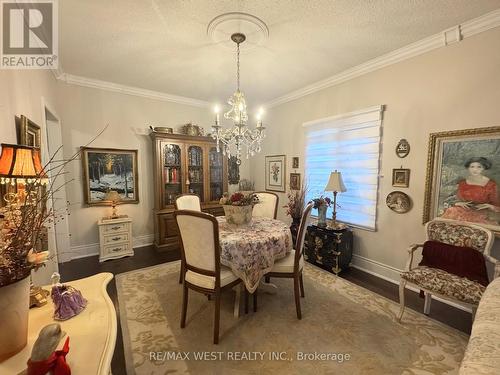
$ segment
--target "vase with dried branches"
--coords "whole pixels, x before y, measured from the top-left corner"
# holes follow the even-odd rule
[[[0,199],[5,199],[6,205],[0,209],[0,330],[2,334],[0,340],[0,361],[17,353],[26,345],[27,333],[27,319],[29,304],[29,278],[31,271],[43,266],[49,257],[49,252],[41,245],[47,242],[47,228],[63,218],[61,214],[48,206],[56,192],[64,187],[65,183],[60,186],[54,186],[54,181],[58,181],[57,177],[64,172],[64,166],[78,156],[76,154],[68,160],[56,163],[57,167],[49,169],[48,165],[41,167],[40,150],[36,148],[20,145],[2,144],[2,152],[0,156],[0,184],[10,184],[17,187],[17,193],[8,193]],[[49,183],[48,174],[54,177]]]
[[[307,190],[307,184],[303,181],[299,190],[291,190],[287,193],[288,203],[284,207],[286,210],[286,214],[292,218],[292,223],[290,227],[292,234],[293,242],[295,243],[299,225],[305,205],[305,201]]]
[[[47,230],[65,217],[70,212],[56,212],[50,203],[58,191],[65,188],[66,183],[72,182],[57,178],[65,173],[65,167],[80,156],[80,150],[66,160],[54,160],[59,148],[45,166],[41,166],[40,149],[29,146],[2,144],[0,159],[0,183],[17,186],[17,193],[8,193],[0,199],[5,199],[6,205],[0,209],[0,362],[23,349],[27,341],[27,329],[29,302],[29,278],[31,271],[43,266],[50,256],[48,251],[44,250],[42,245],[47,242]],[[98,136],[107,128],[105,127]],[[68,210],[66,205],[63,210]]]

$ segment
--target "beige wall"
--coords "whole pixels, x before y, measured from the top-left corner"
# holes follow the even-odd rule
[[[42,97],[45,104],[54,109],[57,104],[57,85],[54,77],[51,71],[45,70],[0,70],[0,143],[17,143],[15,124],[15,116],[22,114],[26,116],[41,127],[42,137],[42,142],[45,142],[44,137],[45,132],[44,119],[44,111],[42,108]],[[47,264],[32,275],[34,283],[40,285],[49,283],[52,272],[57,271],[57,258],[52,258]],[[55,237],[51,230],[49,233],[49,250],[51,250],[51,255],[54,255]],[[46,155],[42,155],[43,159],[47,161]],[[44,150],[47,146],[43,144]]]
[[[42,105],[41,98],[44,97],[45,101],[52,106],[56,106],[57,98],[57,88],[55,79],[51,72],[47,70],[0,70],[0,141],[3,143],[16,143],[16,136],[14,119],[16,115],[23,114],[42,127]]]
[[[66,157],[77,151],[97,134],[108,124],[108,129],[89,146],[94,147],[129,149],[138,149],[139,187],[139,203],[120,205],[119,212],[133,218],[133,230],[134,244],[137,246],[151,243],[153,239],[154,223],[153,219],[154,197],[152,143],[149,134],[149,125],[158,126],[168,126],[176,129],[183,124],[191,122],[204,126],[208,133],[214,117],[210,108],[202,108],[155,100],[97,89],[59,83],[60,112],[63,120],[63,140]],[[70,229],[71,235],[72,257],[85,255],[97,252],[98,234],[96,221],[109,213],[110,207],[88,207],[84,204],[81,162],[76,162],[69,169],[69,174],[74,180],[67,188],[68,199],[71,203]],[[248,165],[242,167],[241,176],[248,176]]]
[[[120,212],[130,215],[133,219],[133,235],[135,245],[141,245],[151,243],[153,239],[153,185],[151,141],[149,137],[148,125],[177,127],[188,122],[202,124],[208,133],[213,120],[213,115],[211,109],[178,104],[96,89],[70,85],[56,80],[50,71],[38,70],[10,71],[0,69],[0,143],[16,143],[14,116],[22,113],[41,126],[43,125],[42,108],[42,97],[51,109],[57,113],[61,121],[65,158],[70,156],[94,137],[109,123],[107,130],[92,143],[92,147],[139,149],[139,204],[126,204],[119,207]],[[82,181],[82,167],[79,159],[67,166],[67,197],[70,203],[69,225],[71,236],[71,248],[66,250],[61,258],[66,259],[97,253],[98,233],[96,221],[108,213],[109,208],[101,207],[87,207],[84,203]],[[240,173],[242,178],[249,177],[249,163],[244,160]],[[46,137],[43,129],[42,137]]]
[[[500,48],[500,27],[466,39],[461,42],[382,69],[268,110],[268,133],[263,152],[252,161],[251,172],[259,189],[265,185],[263,169],[265,155],[287,154],[287,175],[291,170],[291,156],[301,156],[300,173],[304,174],[304,147],[302,123],[309,121],[381,104],[386,106],[384,113],[377,227],[377,232],[355,230],[355,264],[392,279],[398,279],[397,269],[403,269],[407,258],[406,250],[409,244],[421,241],[423,237],[422,219],[428,137],[431,132],[500,125]],[[385,198],[390,191],[399,189],[405,191],[413,198],[414,207],[409,213],[402,215],[392,212],[385,204]],[[392,168],[411,168],[410,188],[393,188],[391,184]],[[406,138],[411,145],[411,152],[407,158],[399,159],[394,152],[395,146],[400,138]],[[286,219],[284,210],[280,207],[279,218]],[[281,203],[286,203],[286,195],[280,194]]]

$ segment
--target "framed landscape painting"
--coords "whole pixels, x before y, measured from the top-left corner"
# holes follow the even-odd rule
[[[139,203],[138,186],[137,150],[108,149],[81,147],[82,154],[84,193],[85,200],[88,205],[107,205],[111,202],[105,201],[106,192],[113,190],[118,192],[121,198],[120,203]]]
[[[265,156],[265,168],[266,174],[265,189],[271,191],[284,192],[286,184],[286,155],[275,155],[273,156]]]
[[[500,208],[498,183],[500,183],[500,127],[490,127],[437,133],[430,134],[423,223],[437,217],[468,222],[486,227],[500,235]]]

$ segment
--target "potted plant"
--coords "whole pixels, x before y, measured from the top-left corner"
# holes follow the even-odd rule
[[[231,224],[240,225],[247,224],[251,221],[252,217],[253,206],[258,202],[258,197],[254,194],[244,194],[240,192],[234,192],[229,198],[226,192],[220,200],[220,203],[223,208],[225,213],[226,221]]]
[[[327,208],[331,206],[331,199],[328,197],[323,197],[322,195],[318,198],[313,199],[313,204],[314,202],[313,208],[318,209],[318,221],[317,225],[320,227],[325,227],[327,226],[326,219]]]

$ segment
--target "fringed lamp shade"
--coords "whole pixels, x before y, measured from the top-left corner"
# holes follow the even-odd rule
[[[7,144],[1,144],[2,150],[0,157],[0,183],[5,184],[9,183],[13,184],[18,183],[32,183],[36,182],[43,183],[47,183],[47,177],[41,165],[40,150],[37,148],[27,146]]]

